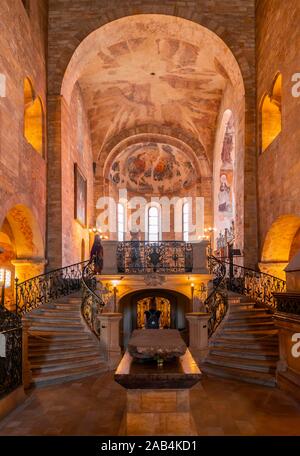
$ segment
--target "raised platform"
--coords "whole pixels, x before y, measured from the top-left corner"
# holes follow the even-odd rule
[[[115,381],[127,389],[189,389],[199,381],[202,375],[198,367],[189,350],[187,348],[185,354],[178,358],[164,363],[162,367],[158,366],[156,361],[148,361],[140,362],[134,359],[127,351],[123,357],[115,373]]]
[[[126,410],[119,435],[198,435],[190,409],[190,398],[189,389],[199,381],[202,375],[190,352],[182,340],[178,331],[168,334],[168,330],[144,330],[132,335],[129,346],[134,347],[133,352],[137,351],[137,345],[142,344],[145,351],[149,355],[154,354],[154,358],[143,360],[135,358],[127,351],[123,357],[115,373],[115,381],[127,389],[127,401]],[[164,361],[163,366],[159,366],[155,358],[158,353],[168,353],[169,357],[173,346],[173,359]],[[174,357],[174,353],[178,353],[178,346],[180,351],[184,351],[184,355]],[[156,338],[150,335],[156,333]],[[141,332],[146,333],[140,336]]]

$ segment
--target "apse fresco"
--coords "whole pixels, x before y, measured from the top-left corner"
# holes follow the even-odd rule
[[[120,153],[112,164],[110,172],[110,180],[120,188],[124,188],[136,192],[158,194],[172,193],[184,189],[190,188],[195,182],[196,173],[190,159],[185,153],[174,146],[161,143],[150,142],[135,144],[130,146]]]

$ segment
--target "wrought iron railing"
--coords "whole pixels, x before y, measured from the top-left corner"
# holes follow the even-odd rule
[[[193,251],[192,244],[182,241],[161,241],[157,242],[139,241],[126,241],[118,243],[117,252],[117,265],[119,273],[128,274],[164,273],[183,273],[192,272],[193,266]]]
[[[16,311],[19,315],[30,311],[44,304],[46,304],[63,296],[66,296],[81,289],[82,272],[84,267],[89,261],[84,261],[61,268],[50,271],[48,273],[37,276],[20,283],[16,279]]]
[[[0,399],[1,399],[14,390],[22,384],[22,331],[21,318],[5,309],[4,307],[0,307]]]
[[[291,314],[300,316],[300,293],[298,292],[287,292],[285,293],[274,293],[274,297],[277,303],[277,305],[276,310],[279,312]]]
[[[275,311],[277,306],[275,296],[274,298],[274,293],[281,293],[286,291],[286,281],[271,275],[235,264],[231,265],[228,260],[224,262],[226,269],[226,284],[228,289],[232,291],[249,297],[261,306],[269,308],[271,311]]]
[[[92,259],[88,264],[84,267],[82,277],[83,293],[81,311],[83,317],[91,331],[99,338],[101,330],[99,320],[98,318],[105,306],[107,306],[113,298],[113,294],[108,285],[105,286],[94,271],[94,263]]]
[[[206,310],[210,315],[208,322],[208,336],[211,337],[224,318],[228,309],[228,305],[226,285],[226,268],[225,264],[214,256],[210,256],[208,259],[208,265],[210,273],[214,275],[213,286],[212,290],[204,302]]]

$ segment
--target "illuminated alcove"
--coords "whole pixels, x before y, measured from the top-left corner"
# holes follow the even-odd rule
[[[42,103],[40,97],[36,96],[32,84],[27,77],[24,82],[24,135],[29,144],[31,144],[34,149],[43,156],[43,110]]]
[[[261,148],[262,152],[266,150],[269,146],[279,134],[281,131],[282,126],[281,117],[281,105],[282,83],[282,75],[279,73],[276,78],[271,91],[270,95],[266,94],[263,99],[261,107]]]

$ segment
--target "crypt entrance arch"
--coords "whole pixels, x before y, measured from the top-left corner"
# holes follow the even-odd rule
[[[143,326],[143,312],[149,308],[150,300],[154,298],[158,309],[163,313],[161,315],[163,326],[173,329],[178,329],[187,343],[188,341],[188,329],[185,314],[190,311],[190,299],[183,294],[173,290],[161,289],[148,289],[146,290],[140,290],[132,292],[122,297],[119,302],[119,310],[123,315],[123,319],[121,327],[121,336],[120,340],[123,341],[124,348],[126,347],[131,334],[134,329],[141,329]]]

